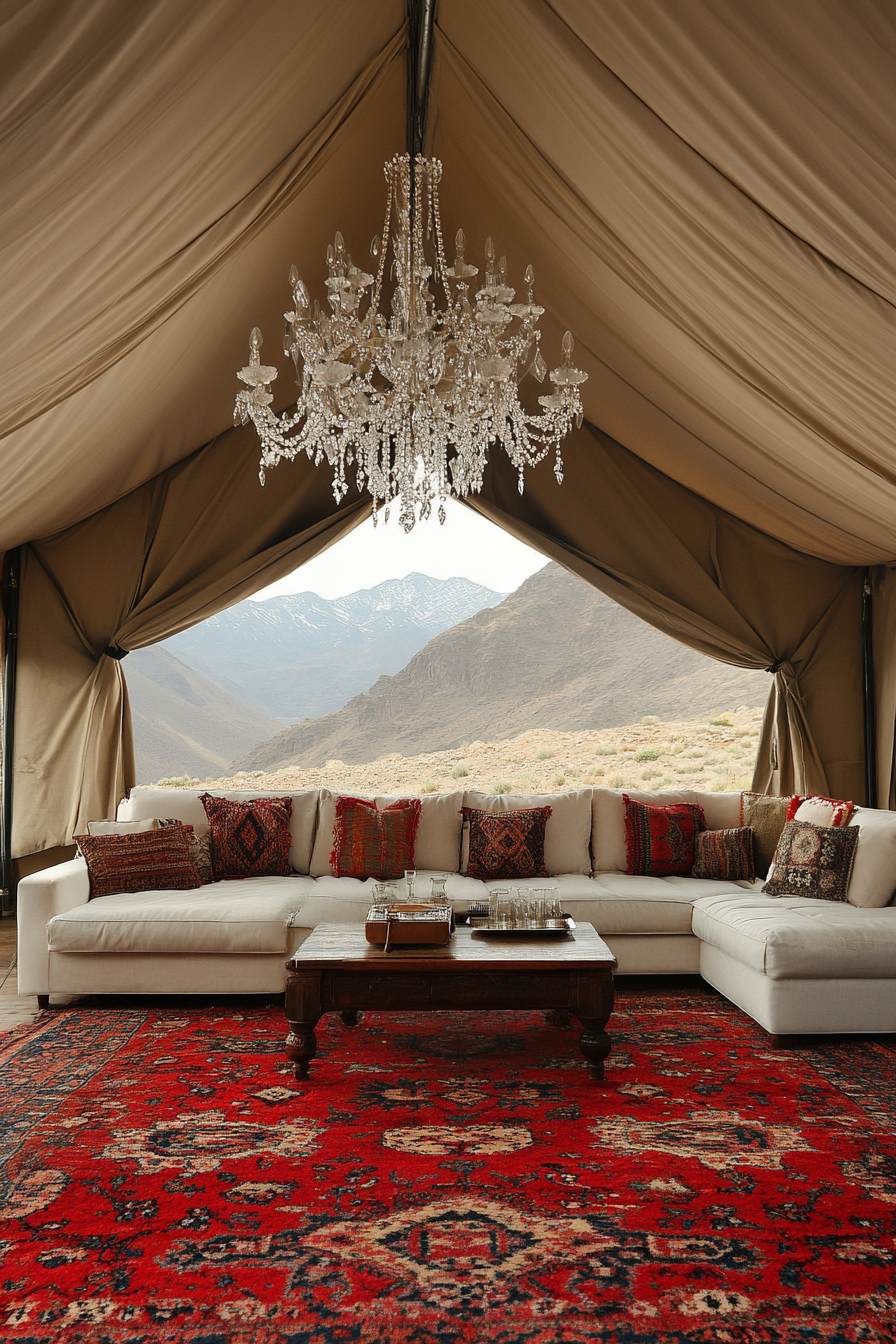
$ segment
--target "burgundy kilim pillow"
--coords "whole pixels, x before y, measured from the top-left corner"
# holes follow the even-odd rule
[[[292,801],[290,797],[258,798],[246,803],[233,801],[205,793],[200,796],[210,823],[212,860],[215,880],[269,876],[289,876],[292,872],[290,860],[290,821],[292,814]]]
[[[90,899],[116,894],[161,890],[189,890],[200,886],[200,878],[182,830],[171,828],[120,835],[95,836],[83,835],[74,837],[87,864],[90,881]]]
[[[415,846],[422,805],[419,799],[400,799],[381,810],[370,800],[342,796],[336,799],[336,820],[333,833],[334,844],[330,857],[330,864],[336,876],[387,881],[401,876],[406,870],[415,868]]]
[[[545,827],[553,810],[551,806],[494,812],[466,807],[461,808],[464,823],[469,829],[469,855],[466,876],[480,880],[508,880],[549,876],[544,861]]]
[[[698,832],[695,839],[695,861],[691,876],[698,878],[734,881],[751,880],[755,877],[752,830],[748,827]]]
[[[706,829],[705,817],[702,807],[694,804],[646,805],[633,800],[624,792],[627,865],[627,873],[657,876],[690,875],[695,861],[695,840],[698,833]]]

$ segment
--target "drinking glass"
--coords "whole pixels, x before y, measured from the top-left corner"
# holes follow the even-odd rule
[[[413,903],[414,898],[416,875],[416,870],[404,870],[404,875],[407,891],[407,899],[409,903]]]
[[[432,903],[437,904],[444,904],[447,900],[447,877],[444,875],[438,875],[431,878],[431,891],[430,895]]]
[[[508,895],[508,890],[504,888],[492,888],[489,892],[489,924],[494,927],[499,927],[499,916],[502,912],[503,903]]]
[[[557,886],[549,886],[544,889],[545,905],[545,912],[546,918],[555,919],[560,918],[561,914],[561,905]]]

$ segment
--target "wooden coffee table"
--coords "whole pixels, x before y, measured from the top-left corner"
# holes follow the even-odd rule
[[[576,1016],[583,1027],[578,1044],[592,1078],[601,1081],[612,1043],[605,1029],[613,1008],[613,971],[617,964],[613,954],[590,925],[584,924],[562,938],[534,935],[525,938],[472,935],[469,928],[461,925],[446,947],[398,947],[388,953],[366,942],[363,927],[333,924],[318,925],[287,964],[286,1017],[290,1029],[285,1048],[298,1080],[306,1077],[317,1047],[314,1028],[324,1012],[339,1011],[346,1025],[357,1024],[359,1010],[428,1010],[547,1009]]]

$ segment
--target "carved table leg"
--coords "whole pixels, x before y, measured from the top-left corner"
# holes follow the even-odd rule
[[[614,988],[612,974],[595,975],[591,974],[582,974],[577,977],[576,992],[576,1015],[583,1029],[578,1046],[587,1062],[589,1074],[594,1081],[601,1081],[604,1077],[604,1061],[611,1052],[611,1039],[604,1029],[611,1015],[614,1003]]]
[[[343,1024],[350,1027],[357,1026],[360,1020],[360,1012],[356,1009],[346,1009],[339,1012],[340,1018]]]
[[[286,1039],[286,1055],[294,1064],[294,1077],[299,1080],[307,1077],[310,1062],[318,1051],[314,1029],[321,1016],[321,979],[320,972],[288,973],[285,996],[285,1010],[289,1033]]]
[[[289,1021],[290,1032],[286,1039],[286,1055],[294,1064],[294,1076],[298,1081],[307,1077],[310,1063],[317,1051],[317,1043],[314,1028],[319,1019],[319,1015],[310,1020],[299,1022]]]
[[[603,1081],[605,1075],[603,1062],[611,1052],[611,1038],[603,1029],[606,1019],[579,1018],[583,1029],[579,1042],[579,1049],[587,1061],[589,1074],[594,1081]]]

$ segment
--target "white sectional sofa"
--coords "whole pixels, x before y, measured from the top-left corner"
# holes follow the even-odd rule
[[[620,975],[698,973],[773,1034],[896,1032],[896,906],[872,909],[799,897],[772,898],[761,893],[762,881],[737,883],[682,877],[646,877],[627,874],[622,790],[592,788],[546,796],[495,796],[469,792],[424,796],[417,840],[418,890],[428,891],[430,875],[448,873],[448,895],[458,912],[487,899],[490,885],[461,875],[461,806],[499,810],[550,803],[554,810],[545,830],[545,863],[558,887],[564,908],[578,922],[591,922],[618,959]],[[284,989],[286,959],[319,922],[362,923],[372,897],[372,882],[333,877],[329,864],[335,808],[334,794],[318,790],[293,793],[291,876],[224,881],[192,890],[108,896],[90,901],[86,864],[79,858],[24,878],[18,892],[19,991],[47,1002],[50,994],[279,993]],[[118,806],[118,820],[171,816],[208,829],[198,790],[163,790],[140,787]],[[629,796],[646,803],[695,802],[704,808],[708,829],[728,829],[740,825],[740,793],[628,790]],[[265,795],[257,791],[225,791],[223,796],[242,801]],[[893,888],[896,884],[896,820],[893,816]]]

